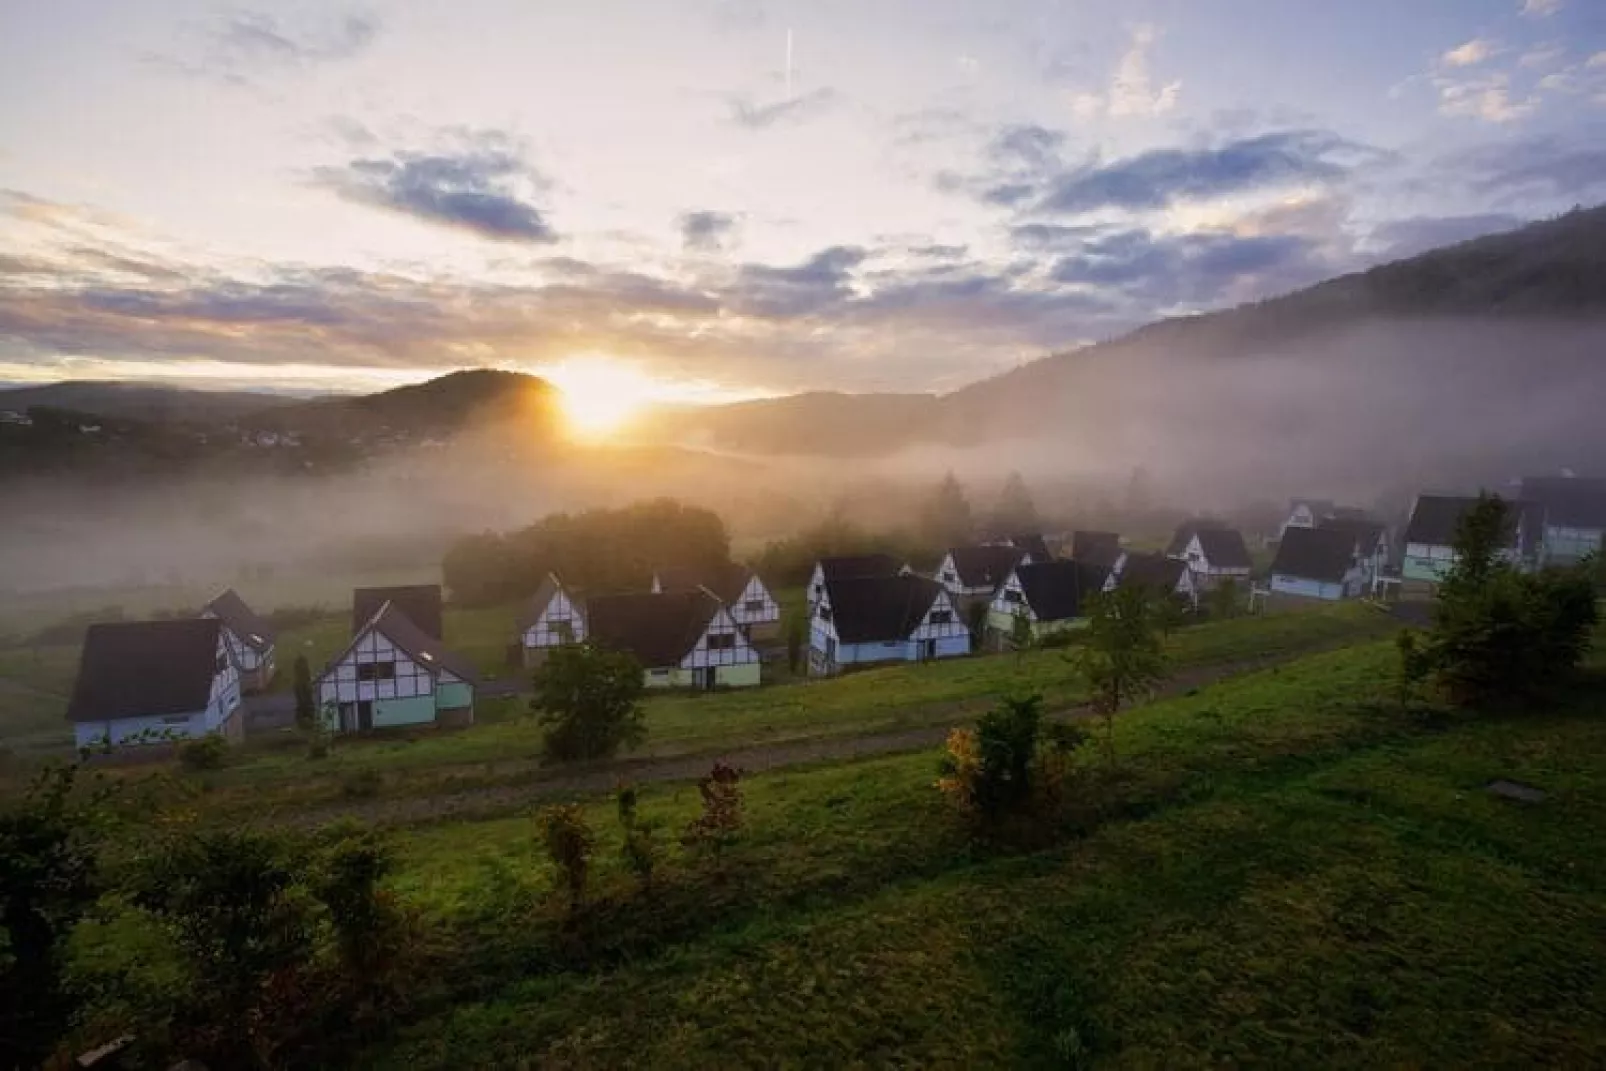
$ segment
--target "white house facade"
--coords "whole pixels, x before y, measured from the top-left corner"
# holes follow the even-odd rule
[[[316,682],[316,696],[327,727],[334,731],[351,732],[441,724],[464,725],[472,723],[476,677],[472,667],[460,657],[443,649],[388,602],[356,635],[343,653],[330,663]]]
[[[78,679],[68,708],[76,747],[90,749],[166,743],[217,733],[238,740],[245,736],[239,671],[216,620],[205,620],[136,622],[92,626],[86,633]]]

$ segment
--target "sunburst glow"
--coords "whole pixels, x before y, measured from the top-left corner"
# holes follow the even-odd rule
[[[671,404],[707,404],[736,401],[762,396],[753,392],[734,391],[706,382],[665,380],[647,374],[634,364],[603,356],[584,355],[541,368],[536,371],[561,391],[563,410],[573,433],[582,438],[605,438],[616,433],[644,410],[654,405]]]

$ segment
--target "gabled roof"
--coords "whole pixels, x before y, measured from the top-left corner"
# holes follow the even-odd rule
[[[216,670],[221,620],[208,618],[92,624],[86,630],[77,678],[67,711],[67,719],[75,722],[98,721],[140,716],[163,716],[199,712],[207,707]]]
[[[1332,583],[1341,582],[1354,563],[1356,544],[1354,534],[1341,528],[1328,527],[1308,528],[1294,527],[1286,530],[1281,541],[1271,570],[1273,574]]]
[[[897,575],[905,564],[886,554],[877,553],[862,555],[825,557],[818,560],[818,565],[822,572],[824,580],[828,582],[840,579]]]
[[[1386,527],[1382,524],[1363,517],[1358,518],[1336,515],[1318,521],[1317,529],[1341,531],[1354,541],[1357,551],[1363,556],[1371,556],[1385,539]]]
[[[656,570],[655,575],[663,592],[694,591],[703,587],[728,604],[738,601],[754,574],[750,568],[734,563],[726,563],[714,568],[668,567]]]
[[[1001,585],[1015,566],[1022,561],[1025,551],[1014,546],[978,545],[951,548],[948,553],[957,574],[959,584],[967,588],[987,587],[994,589]]]
[[[588,601],[586,611],[588,641],[599,646],[630,653],[647,669],[676,665],[693,649],[720,608],[720,601],[710,592],[700,590],[657,593],[638,593],[595,597]]]
[[[1019,549],[1035,563],[1042,563],[1052,561],[1053,557],[1042,534],[1029,533],[1008,536],[1007,541],[1009,545]]]
[[[1209,566],[1213,568],[1251,568],[1252,560],[1242,536],[1236,529],[1220,527],[1198,527],[1193,534],[1199,540],[1203,554]]]
[[[1308,508],[1314,518],[1319,519],[1332,513],[1335,508],[1335,503],[1331,500],[1316,498],[1295,498],[1289,499],[1288,512],[1289,517],[1301,506]]]
[[[1023,564],[1014,569],[1027,603],[1039,621],[1050,622],[1085,616],[1088,598],[1101,591],[1110,570],[1097,564],[1069,560],[1063,560],[1036,564]]]
[[[1523,500],[1542,504],[1544,508],[1544,524],[1551,526],[1590,529],[1606,529],[1606,480],[1593,478],[1569,477],[1531,477],[1522,479],[1520,495]]]
[[[469,659],[444,647],[440,640],[424,632],[397,604],[387,601],[354,635],[352,644],[330,663],[331,668],[346,656],[360,635],[369,628],[376,630],[416,662],[428,670],[445,669],[462,680],[476,684],[479,679],[478,670]]]
[[[1143,554],[1132,553],[1127,555],[1117,581],[1118,586],[1142,586],[1167,594],[1173,593],[1181,582],[1188,569],[1186,561],[1155,553]]]
[[[232,588],[226,590],[208,603],[205,608],[217,617],[237,637],[256,651],[263,652],[274,646],[275,633],[271,625],[252,611],[240,596]]]
[[[394,603],[416,627],[437,640],[443,638],[442,592],[439,584],[354,589],[353,597],[352,631],[354,635],[378,613],[386,602]]]
[[[1112,566],[1121,554],[1119,533],[1090,530],[1079,530],[1072,533],[1071,560],[1106,566]]]
[[[1405,542],[1436,546],[1448,546],[1453,544],[1456,530],[1462,516],[1477,504],[1478,499],[1474,496],[1418,495],[1405,536]],[[1506,532],[1507,546],[1516,546],[1524,508],[1521,503],[1507,503]]]
[[[542,619],[549,605],[559,592],[564,590],[561,582],[554,574],[549,572],[535,592],[525,604],[516,623],[517,630],[522,634]]]
[[[1223,522],[1210,518],[1196,518],[1184,522],[1177,527],[1170,542],[1163,553],[1168,556],[1177,556],[1184,553],[1194,534],[1202,530],[1226,528]]]
[[[849,578],[830,583],[828,590],[833,622],[840,642],[850,644],[905,640],[925,619],[933,604],[944,591],[943,586],[932,580],[911,574],[889,576]]]

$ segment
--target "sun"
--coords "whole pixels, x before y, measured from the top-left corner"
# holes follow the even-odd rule
[[[562,410],[573,433],[579,437],[591,439],[605,438],[617,432],[645,408],[664,399],[666,386],[627,364],[606,358],[583,357],[568,359],[558,364],[541,369],[540,374],[560,390]]]

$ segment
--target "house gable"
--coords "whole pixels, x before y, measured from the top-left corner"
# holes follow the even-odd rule
[[[747,639],[746,633],[727,607],[721,606],[714,614],[692,648],[679,663],[681,669],[705,668],[712,666],[739,665],[759,662],[760,656]]]
[[[537,614],[527,619],[521,636],[522,644],[527,648],[544,648],[585,641],[587,635],[585,617],[581,608],[561,584],[554,580],[553,589]]]

